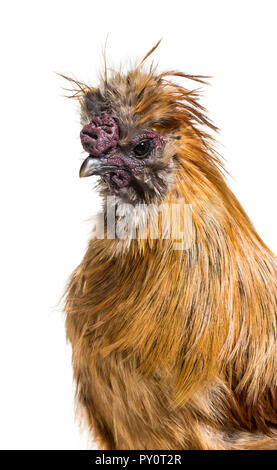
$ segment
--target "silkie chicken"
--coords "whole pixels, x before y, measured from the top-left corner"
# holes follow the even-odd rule
[[[189,75],[173,71],[158,73],[153,64],[146,68],[145,62],[156,46],[142,60],[127,73],[105,70],[98,89],[73,79],[73,96],[79,100],[81,111],[81,143],[88,155],[80,168],[80,176],[99,175],[98,188],[103,197],[105,222],[109,208],[105,202],[108,196],[113,198],[117,219],[129,214],[128,223],[136,230],[141,223],[146,231],[146,237],[108,237],[105,223],[104,236],[91,238],[84,258],[69,280],[65,304],[67,337],[71,344],[77,404],[96,442],[100,449],[172,450],[191,449],[277,449],[277,314],[276,259],[258,235],[245,212],[225,182],[224,171],[211,134],[215,129],[199,101],[198,91],[185,89],[177,83],[180,77],[202,83],[206,77]],[[173,237],[151,237],[146,209],[151,206],[150,217],[161,204],[170,208],[167,217],[175,224],[172,208],[181,201],[191,208],[191,240],[187,249],[175,249]],[[158,210],[158,227],[161,214]]]

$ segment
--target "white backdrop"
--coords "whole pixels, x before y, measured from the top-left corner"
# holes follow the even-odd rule
[[[67,85],[54,72],[67,73],[94,84],[101,66],[101,49],[109,32],[107,51],[108,61],[115,66],[129,58],[140,58],[162,37],[163,41],[154,56],[162,69],[179,69],[188,73],[212,75],[211,86],[204,89],[203,103],[209,110],[211,118],[221,129],[219,151],[226,157],[226,165],[232,176],[229,182],[263,238],[273,251],[277,252],[276,195],[276,106],[277,102],[276,79],[276,4],[274,0],[225,2],[221,0],[141,1],[136,3],[129,1],[25,1],[4,2],[1,8],[1,99],[1,173],[1,311],[0,352],[1,358],[0,447],[4,449],[79,449],[87,447],[87,436],[80,433],[74,419],[70,349],[65,342],[63,317],[59,309],[59,302],[68,276],[83,256],[90,230],[89,218],[98,209],[99,201],[92,189],[93,179],[78,179],[78,171],[82,156],[79,134],[80,129],[76,102],[63,98],[61,87]]]

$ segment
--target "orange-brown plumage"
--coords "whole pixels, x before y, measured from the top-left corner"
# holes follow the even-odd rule
[[[181,76],[200,81],[206,77],[196,77],[174,72],[158,74],[153,67],[148,70],[141,64],[126,74],[115,73],[103,80],[99,90],[76,82],[83,124],[89,121],[91,111],[85,97],[100,94],[104,104],[118,120],[120,129],[119,145],[123,148],[142,128],[151,129],[165,137],[166,145],[159,158],[174,178],[166,188],[149,194],[147,202],[174,204],[180,200],[192,205],[192,243],[188,250],[174,250],[172,239],[120,240],[92,239],[83,260],[73,274],[68,287],[65,307],[67,336],[72,345],[74,375],[77,388],[77,399],[86,416],[88,424],[101,448],[116,449],[228,449],[277,448],[277,316],[276,259],[256,233],[249,219],[224,180],[221,162],[213,147],[213,140],[205,129],[215,129],[198,102],[197,91],[189,91],[169,81],[170,76]],[[101,187],[102,195],[109,191]],[[160,178],[166,178],[161,169]]]

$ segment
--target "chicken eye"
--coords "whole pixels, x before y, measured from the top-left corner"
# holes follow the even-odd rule
[[[148,155],[151,147],[150,141],[149,139],[147,140],[143,140],[136,144],[133,150],[136,156],[140,157],[144,157]]]

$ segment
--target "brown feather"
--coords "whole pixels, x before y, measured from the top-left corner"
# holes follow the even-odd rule
[[[277,448],[277,341],[277,318],[276,259],[257,234],[245,212],[225,182],[221,160],[215,150],[210,131],[216,130],[198,101],[197,89],[190,91],[168,80],[169,76],[186,78],[202,83],[203,78],[174,71],[158,74],[152,67],[148,72],[140,65],[127,74],[113,73],[105,85],[104,96],[125,131],[121,141],[127,141],[137,128],[152,128],[166,135],[181,136],[176,142],[175,183],[162,202],[171,205],[181,199],[192,205],[193,237],[191,248],[185,251],[173,251],[172,240],[131,240],[127,250],[122,240],[92,239],[83,260],[73,274],[68,286],[65,310],[67,336],[72,345],[77,401],[85,411],[87,422],[101,448],[118,449],[256,449]],[[71,79],[77,87],[77,95],[83,107],[85,95],[93,88]],[[147,59],[159,43],[143,59]]]

